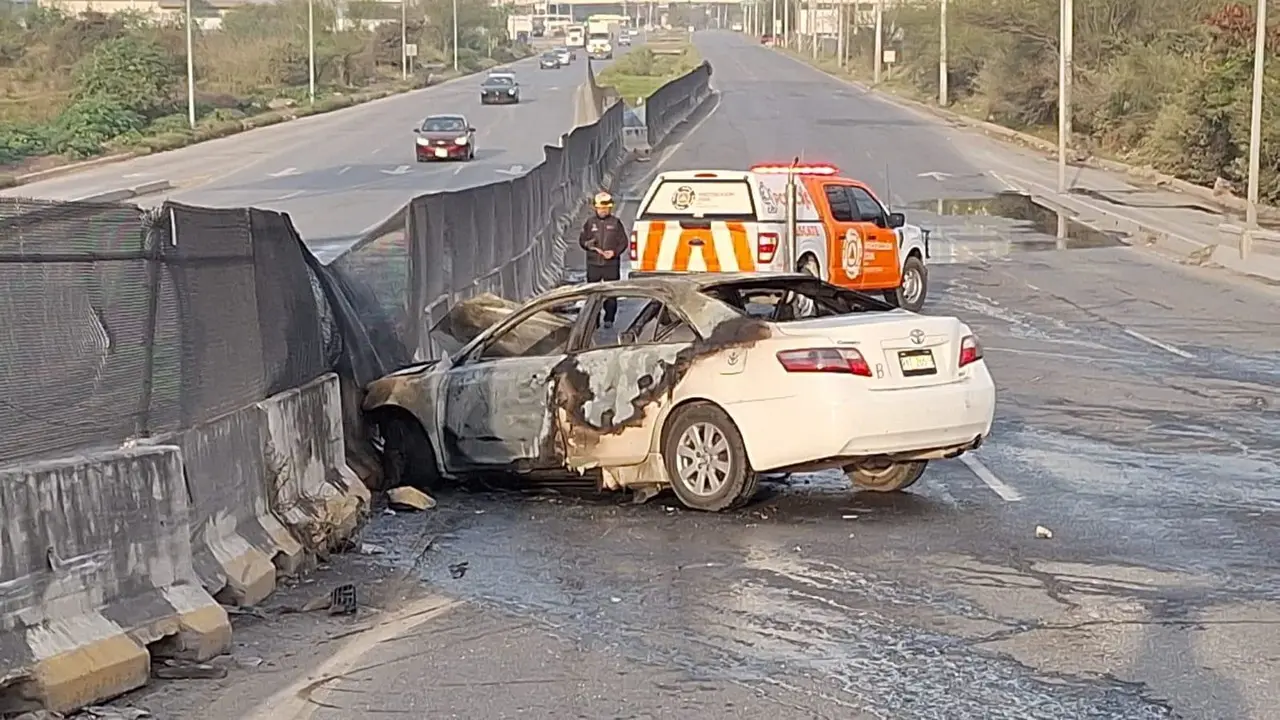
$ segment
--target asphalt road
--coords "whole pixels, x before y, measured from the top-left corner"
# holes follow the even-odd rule
[[[1062,241],[1044,233],[1046,217],[1009,199],[991,199],[1006,186],[975,153],[995,153],[983,141],[915,116],[734,35],[706,33],[698,37],[722,95],[719,107],[630,180],[657,168],[735,167],[792,156],[831,161],[867,180],[918,223],[935,229],[930,313],[956,314],[977,330],[999,389],[998,419],[988,445],[963,460],[935,462],[913,491],[898,497],[852,492],[838,474],[806,474],[767,484],[758,501],[739,512],[711,515],[683,511],[671,497],[634,507],[609,498],[446,495],[430,514],[380,517],[363,538],[388,552],[362,560],[418,575],[431,590],[461,599],[465,604],[368,649],[308,696],[315,720],[360,717],[771,718],[1004,719],[1280,718],[1280,485],[1280,289],[1217,271],[1182,265],[1073,226]],[[960,214],[958,198],[983,214]]]
[[[511,64],[522,84],[522,102],[507,106],[481,106],[477,89],[483,75],[466,76],[431,88],[183,148],[4,191],[4,195],[72,199],[159,180],[171,180],[176,190],[136,200],[143,204],[157,204],[166,198],[189,204],[218,207],[258,206],[287,212],[312,248],[341,246],[394,212],[413,196],[493,182],[542,162],[544,145],[555,143],[574,126],[574,92],[586,78],[587,60],[582,52],[570,68],[540,71],[535,57]],[[416,163],[413,130],[429,114],[463,112],[477,129],[477,159],[469,163]],[[608,64],[595,63],[597,71]]]

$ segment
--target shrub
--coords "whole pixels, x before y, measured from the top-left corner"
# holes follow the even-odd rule
[[[123,103],[103,98],[87,98],[78,101],[69,107],[60,115],[53,128],[50,146],[52,151],[78,157],[86,157],[99,153],[106,142],[125,136],[139,133],[146,126],[146,120],[142,115]]]
[[[91,101],[110,102],[143,116],[153,117],[171,106],[177,83],[178,76],[174,62],[158,44],[133,37],[124,37],[106,41],[96,46],[89,56],[77,64],[73,73],[75,86],[74,99],[78,102]]]

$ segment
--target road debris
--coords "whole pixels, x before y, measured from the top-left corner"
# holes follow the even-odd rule
[[[415,488],[407,486],[401,486],[388,491],[387,496],[391,510],[403,512],[412,512],[428,510],[436,507],[436,501],[425,493]]]
[[[1051,530],[1043,526],[1037,526],[1035,529],[1035,534],[1038,539],[1050,539],[1054,536]]]
[[[356,613],[358,608],[357,595],[357,590],[354,584],[347,583],[336,587],[332,590],[329,611],[330,615],[352,615]]]
[[[205,663],[190,662],[173,659],[168,659],[159,664],[152,664],[152,676],[158,679],[170,680],[221,679],[227,677],[227,668]]]
[[[464,577],[469,568],[469,561],[463,561],[463,562],[452,564],[448,566],[450,574],[453,579],[460,579]]]
[[[361,543],[360,548],[360,553],[366,555],[381,555],[386,554],[387,550],[382,546],[371,543]]]

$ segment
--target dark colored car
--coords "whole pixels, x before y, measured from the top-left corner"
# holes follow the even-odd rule
[[[520,91],[519,86],[514,77],[507,75],[491,75],[485,79],[480,88],[482,104],[504,104],[520,102]]]
[[[420,126],[413,131],[417,134],[415,146],[417,162],[423,162],[434,160],[472,160],[475,156],[475,128],[470,125],[465,117],[458,115],[434,115],[426,118]]]
[[[562,67],[561,58],[556,52],[547,52],[540,55],[539,65],[540,69],[558,69]]]

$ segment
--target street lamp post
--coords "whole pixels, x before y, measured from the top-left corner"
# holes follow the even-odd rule
[[[1071,85],[1073,74],[1073,0],[1061,0],[1060,5],[1059,89],[1058,126],[1058,192],[1063,193],[1067,192],[1067,150],[1071,128]]]
[[[407,0],[401,0],[401,25],[402,31],[401,35],[402,63],[402,80],[407,80],[408,74],[407,30]]]
[[[1266,0],[1257,0],[1251,116],[1249,148],[1247,201],[1246,210],[1246,227],[1240,241],[1239,252],[1242,259],[1247,259],[1251,251],[1252,233],[1258,226],[1258,212],[1257,207],[1259,196],[1262,107],[1266,44],[1266,25],[1267,5]]]
[[[193,23],[192,0],[186,0],[185,8],[186,14],[186,51],[187,73],[187,98],[189,126],[194,129],[196,125],[195,95],[193,45]]]
[[[314,13],[314,0],[308,0],[308,27],[309,65],[309,102],[314,105],[315,99],[315,82],[316,78],[315,59]]]
[[[873,84],[879,84],[881,80],[883,57],[883,0],[875,0],[874,11],[874,49]]]
[[[940,34],[939,38],[940,44],[939,77],[939,105],[945,108],[948,104],[948,57],[947,34],[947,10],[948,0],[940,0]]]
[[[452,5],[452,23],[453,45],[453,67],[456,73],[459,69],[459,29],[458,6],[457,0],[453,0]]]

